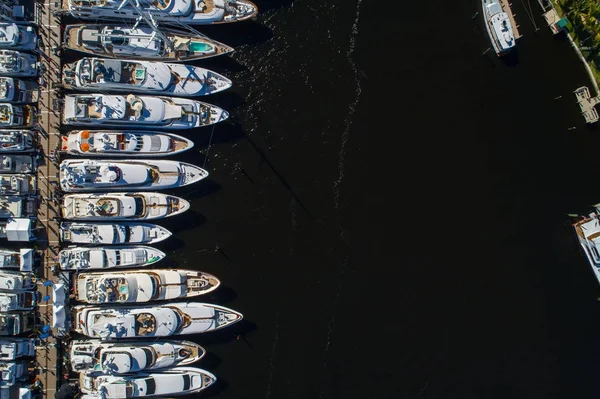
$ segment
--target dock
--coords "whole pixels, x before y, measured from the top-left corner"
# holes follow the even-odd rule
[[[55,326],[53,307],[55,295],[54,287],[61,282],[55,274],[56,257],[59,249],[59,225],[60,209],[55,187],[58,182],[58,165],[53,156],[60,140],[59,132],[60,122],[60,100],[55,86],[61,79],[61,60],[58,51],[61,44],[60,17],[53,15],[53,9],[56,3],[48,3],[41,0],[34,3],[34,22],[38,25],[39,47],[38,52],[41,68],[39,81],[40,85],[37,122],[38,138],[43,158],[39,162],[37,172],[39,196],[37,219],[38,218],[37,246],[41,256],[39,267],[36,271],[39,279],[38,288],[41,297],[47,299],[38,305],[38,325]],[[53,327],[48,334],[38,335],[36,345],[36,381],[40,384],[44,398],[53,398],[63,379],[64,370],[62,366],[63,338],[65,332]],[[38,326],[36,333],[40,334]]]
[[[587,87],[583,86],[574,91],[576,98],[582,114],[584,116],[586,123],[593,123],[598,122],[599,116],[595,106],[600,103],[600,96],[592,97]]]
[[[508,16],[509,19],[512,26],[513,34],[515,39],[519,39],[521,36],[518,29],[519,27],[515,20],[515,18],[516,14],[513,14],[511,7],[512,3],[511,2],[510,4],[508,0],[501,0],[499,1],[503,10]]]

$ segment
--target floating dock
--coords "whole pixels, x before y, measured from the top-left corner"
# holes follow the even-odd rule
[[[588,88],[584,86],[574,91],[579,106],[582,114],[584,116],[586,123],[595,123],[599,121],[599,116],[595,106],[600,103],[600,96],[594,97],[592,98]]]

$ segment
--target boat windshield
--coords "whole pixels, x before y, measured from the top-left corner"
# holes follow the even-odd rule
[[[144,352],[146,359],[146,367],[153,367],[156,361],[156,355],[153,349],[144,347],[142,350]]]
[[[144,215],[145,211],[145,201],[143,197],[141,196],[136,196],[134,197],[135,203],[135,211],[134,215],[138,217]]]

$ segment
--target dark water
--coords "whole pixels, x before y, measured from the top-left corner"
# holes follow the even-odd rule
[[[230,398],[594,398],[600,393],[597,378],[600,368],[600,291],[573,238],[567,215],[600,201],[599,160],[600,131],[584,126],[571,91],[589,81],[565,38],[554,38],[543,22],[538,4],[530,1],[538,31],[527,16],[527,0],[513,2],[522,34],[517,53],[505,61],[483,51],[490,46],[481,22],[479,2],[336,0],[258,0],[262,13],[256,22],[205,29],[206,33],[237,48],[232,59],[218,59],[201,64],[230,75],[236,88],[209,100],[232,111],[232,122],[215,128],[206,166],[212,174],[209,182],[176,192],[192,201],[193,211],[163,223],[178,233],[165,246],[173,263],[217,274],[227,287],[212,299],[243,312],[246,320],[235,328],[196,339],[211,352],[203,366],[216,373],[220,384],[202,396]],[[202,164],[212,130],[193,133],[198,147],[180,158]]]

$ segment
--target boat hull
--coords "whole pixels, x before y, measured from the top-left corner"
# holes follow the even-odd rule
[[[129,223],[127,222],[115,224],[100,223],[77,223],[63,222],[61,225],[61,240],[77,244],[100,245],[150,244],[158,243],[170,237],[172,233],[164,227],[158,225],[146,223]]]

